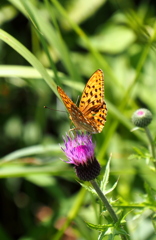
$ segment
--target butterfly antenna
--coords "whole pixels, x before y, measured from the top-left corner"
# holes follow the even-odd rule
[[[45,106],[43,107],[51,110],[54,111],[64,112],[67,113],[66,111],[58,110]]]

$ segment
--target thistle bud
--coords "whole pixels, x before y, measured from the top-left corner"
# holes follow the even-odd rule
[[[148,109],[142,108],[140,109],[139,109],[133,113],[132,117],[132,121],[135,126],[143,128],[147,127],[151,122],[152,120],[152,114]]]

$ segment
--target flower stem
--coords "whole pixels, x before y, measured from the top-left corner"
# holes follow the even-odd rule
[[[154,160],[153,163],[155,167],[156,170],[156,159],[155,146],[154,142],[149,129],[150,128],[146,127],[144,128],[149,141],[151,149],[152,156]]]
[[[118,218],[115,212],[112,207],[109,203],[107,199],[100,189],[98,185],[95,180],[92,180],[90,181],[92,185],[96,191],[100,198],[104,204],[111,217],[115,224],[118,220]]]
[[[95,180],[91,180],[90,182],[94,188],[100,198],[104,204],[111,217],[115,224],[116,223],[117,223],[119,219],[118,218],[114,210],[110,204],[109,203],[107,199],[99,187]],[[121,239],[123,240],[127,240],[127,239],[126,235],[120,234]],[[123,226],[122,227],[123,229]]]

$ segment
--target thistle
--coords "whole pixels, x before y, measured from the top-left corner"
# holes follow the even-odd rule
[[[67,134],[64,140],[64,147],[62,147],[62,149],[68,159],[66,162],[70,164],[74,165],[75,170],[78,177],[80,179],[84,181],[90,181],[96,178],[100,173],[100,165],[96,158],[94,153],[95,145],[92,141],[92,139],[91,135],[87,134],[80,134],[82,135],[77,134],[75,138],[69,137]]]

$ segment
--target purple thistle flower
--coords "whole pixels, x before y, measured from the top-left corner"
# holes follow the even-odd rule
[[[85,134],[87,135],[82,134],[78,134],[73,138],[66,135],[66,138],[63,138],[64,142],[64,147],[61,148],[65,154],[68,159],[66,162],[73,165],[76,171],[77,176],[82,180],[85,181],[89,181],[94,179],[99,175],[100,171],[100,165],[94,155],[95,144],[92,142],[92,138],[91,135]]]

